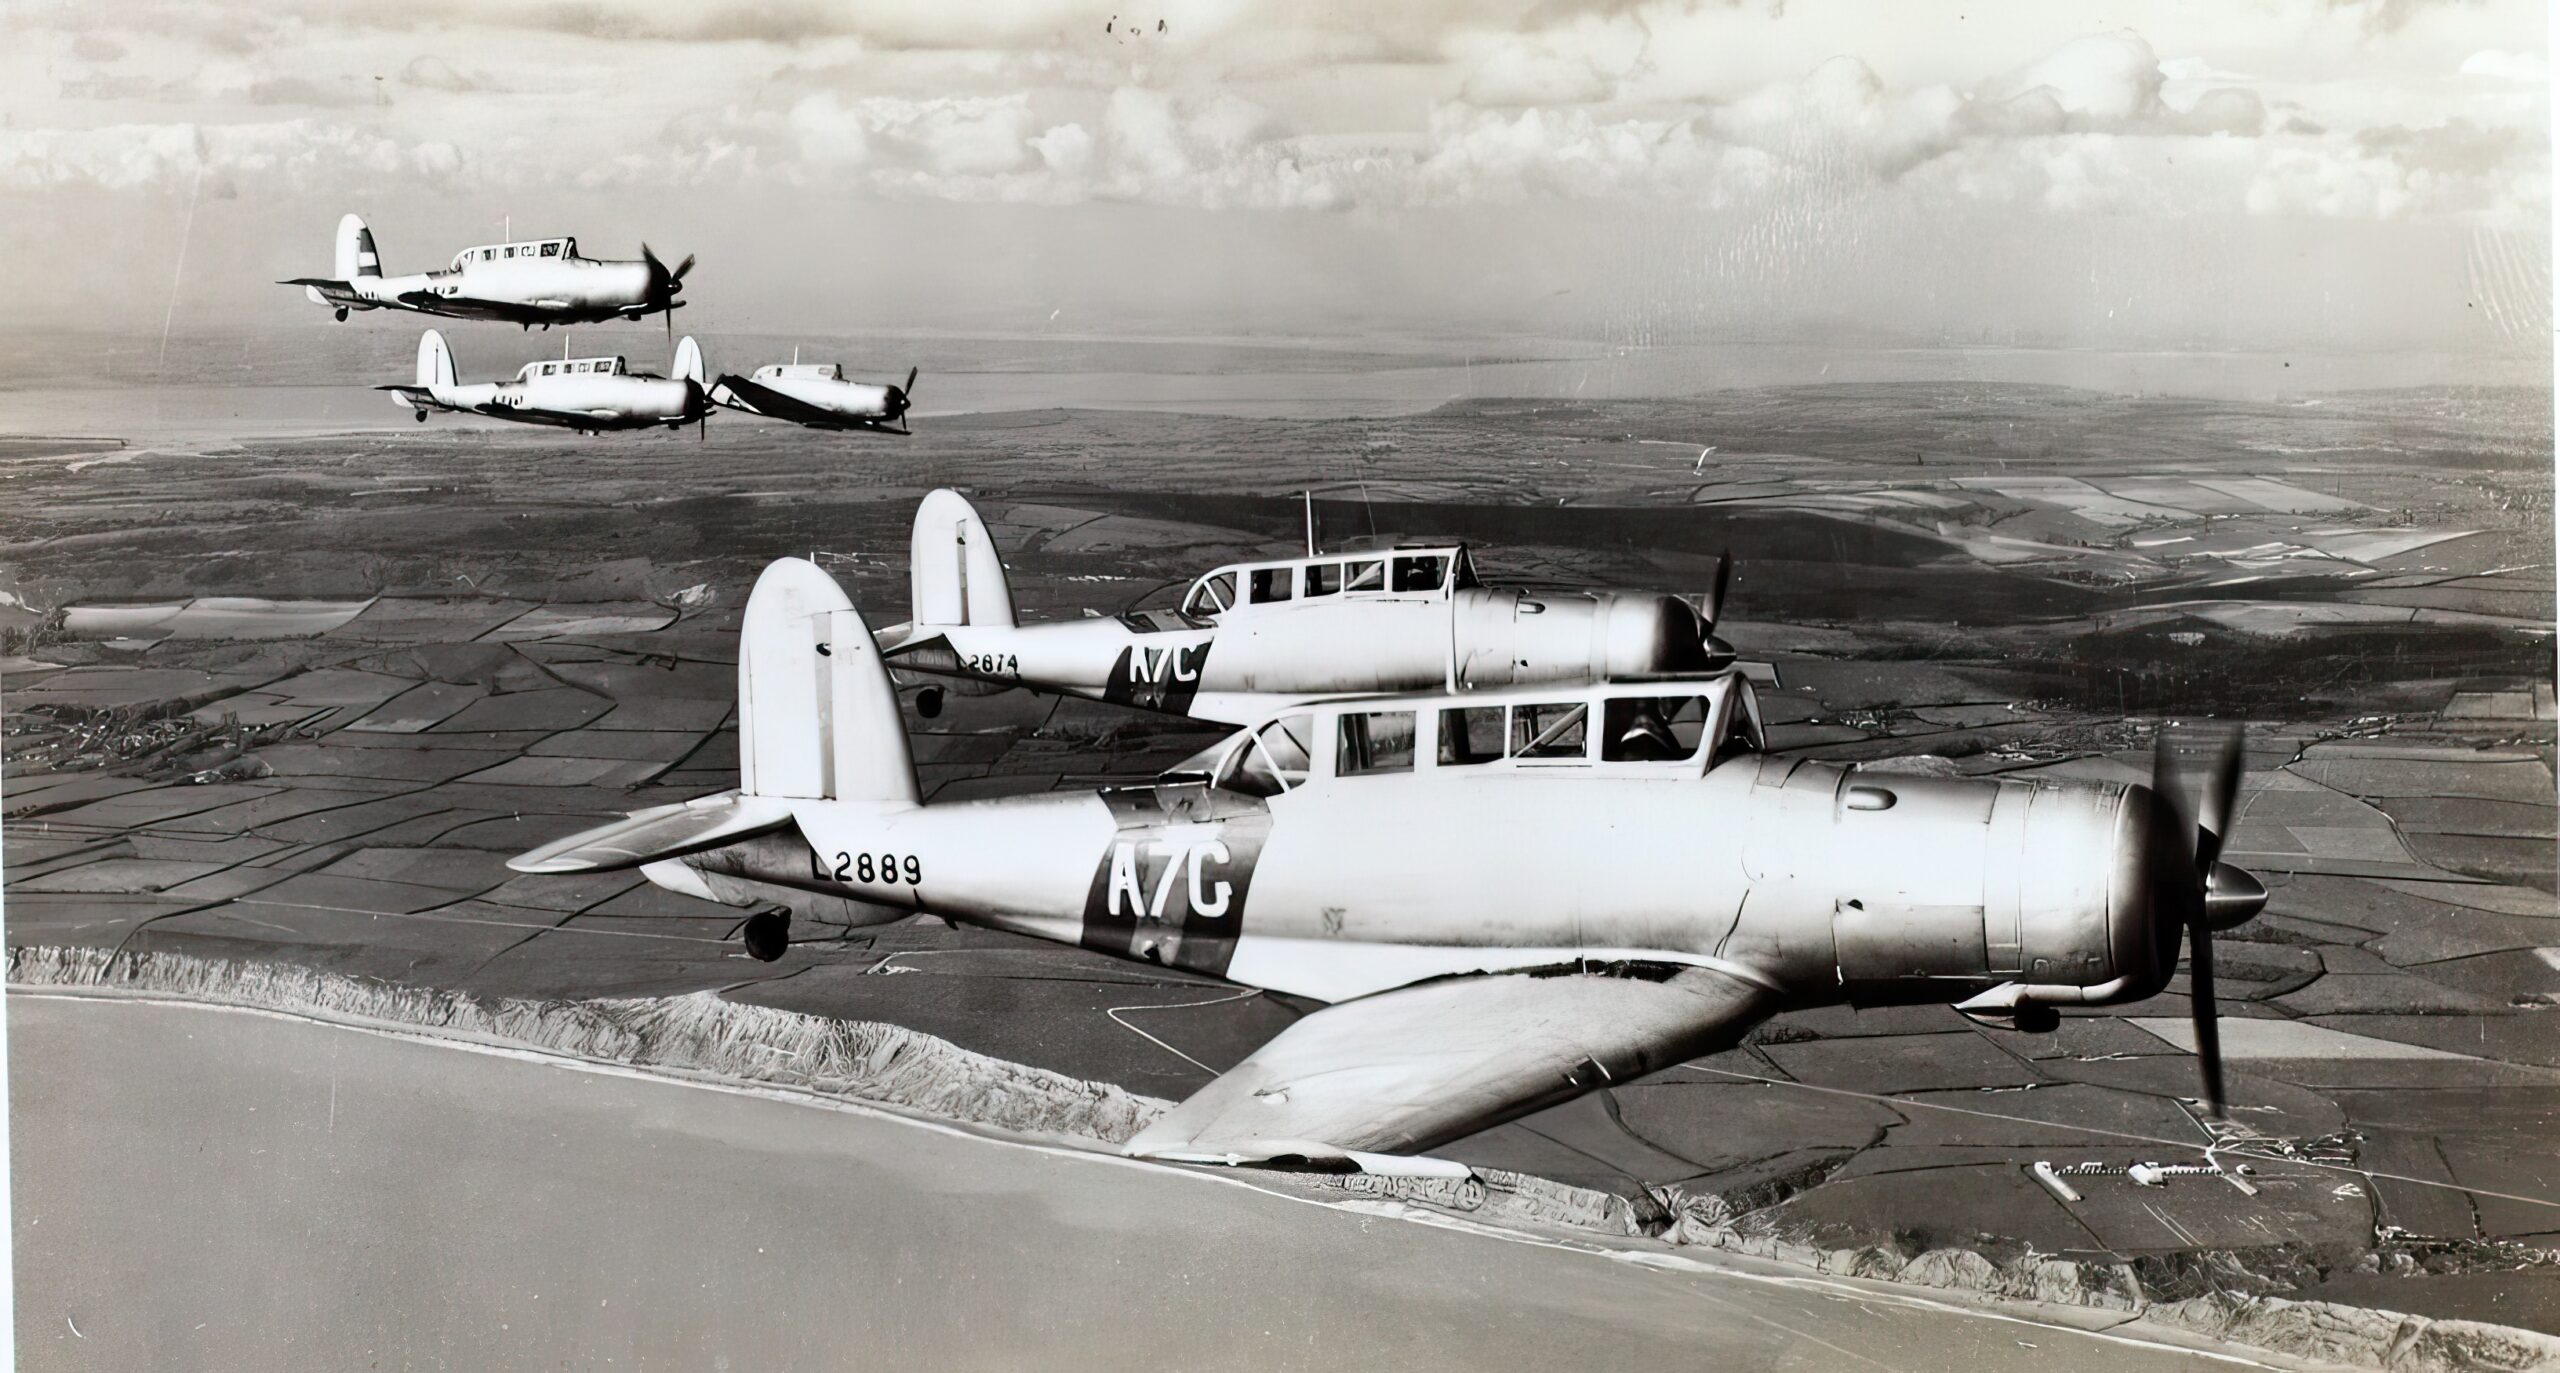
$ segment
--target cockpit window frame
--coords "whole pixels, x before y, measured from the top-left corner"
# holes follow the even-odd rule
[[[1347,708],[1333,715],[1334,759],[1333,777],[1410,775],[1418,769],[1420,754],[1420,711],[1410,706],[1372,710]],[[1382,735],[1373,722],[1401,721],[1401,758],[1396,756],[1397,737],[1392,727]]]
[[[1515,765],[1548,766],[1587,764],[1594,760],[1597,732],[1593,727],[1590,697],[1520,701],[1509,703],[1506,737],[1507,756]],[[1565,712],[1526,741],[1522,742],[1523,708],[1539,709],[1564,706]],[[1538,753],[1530,750],[1551,746],[1550,741],[1568,729],[1579,729],[1581,736],[1579,751],[1570,754],[1558,752]]]
[[[1460,702],[1442,704],[1434,713],[1432,764],[1433,768],[1469,768],[1504,762],[1509,759],[1509,715],[1507,707],[1501,704],[1472,705]],[[1457,725],[1471,753],[1475,751],[1476,740],[1473,729],[1466,726],[1469,715],[1488,717],[1493,733],[1491,753],[1482,756],[1460,757],[1449,756],[1452,741],[1450,731],[1453,724]]]
[[[1210,772],[1216,787],[1265,797],[1350,777],[1486,770],[1488,775],[1562,768],[1597,775],[1659,778],[1699,777],[1734,758],[1767,752],[1767,735],[1752,682],[1736,673],[1565,690],[1504,691],[1491,700],[1413,695],[1304,707],[1261,719],[1234,738]],[[1673,748],[1690,739],[1685,752],[1637,756],[1612,752],[1610,734],[1646,723],[1643,711],[1621,709],[1630,702],[1648,706]],[[1379,764],[1364,722],[1382,716],[1410,719],[1411,738],[1394,740],[1389,761]],[[1290,753],[1304,758],[1303,764],[1288,763],[1267,744],[1274,729],[1285,731]],[[1574,744],[1559,749],[1555,741],[1563,735],[1580,735]],[[1452,749],[1462,733],[1466,757]]]
[[[1317,764],[1320,756],[1312,742],[1319,734],[1315,712],[1295,711],[1272,718],[1252,728],[1221,762],[1213,777],[1212,786],[1265,800],[1306,786],[1318,777]],[[1265,743],[1265,736],[1276,730],[1296,746],[1301,760],[1294,777]],[[1270,790],[1260,781],[1245,786],[1238,783],[1257,762]],[[1290,722],[1300,720],[1304,739],[1290,732]]]
[[[1417,553],[1398,553],[1391,555],[1389,589],[1392,594],[1413,595],[1428,595],[1442,593],[1448,586],[1453,559],[1446,553],[1434,551]],[[1410,585],[1406,579],[1408,565],[1433,562],[1438,565],[1435,577],[1426,585]]]
[[[1715,706],[1715,715],[1710,721],[1710,735],[1706,742],[1705,767],[1709,772],[1732,758],[1767,752],[1766,728],[1757,701],[1756,690],[1747,678],[1735,676]]]
[[[1213,620],[1234,609],[1238,580],[1234,568],[1220,568],[1195,580],[1181,602],[1179,609],[1182,614],[1195,619]],[[1204,609],[1201,604],[1204,595],[1215,601],[1214,609]],[[1225,582],[1223,590],[1216,584]]]
[[[1598,755],[1603,764],[1653,765],[1696,762],[1712,744],[1720,710],[1717,694],[1705,689],[1670,692],[1609,691],[1599,698],[1600,716]],[[1657,746],[1679,750],[1646,757],[1612,756],[1628,750],[1628,736],[1648,720],[1660,727],[1659,735],[1644,735]],[[1679,740],[1681,721],[1692,703],[1697,708],[1695,738],[1683,748]]]
[[[1254,566],[1243,579],[1246,591],[1246,604],[1260,606],[1290,603],[1296,599],[1299,568],[1293,564]],[[1275,585],[1279,588],[1278,595],[1266,594],[1266,589]]]

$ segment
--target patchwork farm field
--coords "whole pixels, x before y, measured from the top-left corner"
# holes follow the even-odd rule
[[[903,618],[908,519],[932,486],[961,487],[989,517],[1028,617],[1064,618],[1161,596],[1219,561],[1299,547],[1309,491],[1324,541],[1465,538],[1493,582],[1703,589],[1719,553],[1737,559],[1723,632],[1751,663],[1780,749],[1957,772],[2143,777],[2157,729],[2203,742],[2200,717],[2247,721],[2248,774],[2229,856],[2268,881],[2269,911],[2218,944],[2236,1125],[2216,1128],[2273,1156],[2249,1196],[2208,1175],[2137,1184],[2122,1168],[2203,1146],[2183,978],[2152,1003],[2068,1018],[2049,1035],[1993,1032],[1937,1007],[1787,1015],[1740,1048],[1465,1141],[1451,1156],[1641,1197],[1670,1183],[1829,1246],[1967,1244],[2135,1258],[2172,1284],[2226,1250],[2263,1289],[2560,1330],[2560,1161],[2560,910],[2555,890],[2549,397],[2500,391],[2369,392],[2289,405],[2126,399],[2044,387],[1845,385],[1589,404],[1472,402],[1393,419],[1265,419],[1065,410],[923,418],[913,439],[814,436],[721,417],[708,435],[582,440],[467,425],[181,444],[11,439],[0,451],[7,941],[269,959],[494,997],[716,993],[747,1003],[907,1025],[987,1053],[1168,1098],[1188,1093],[1305,1010],[1288,999],[935,921],[813,933],[770,966],[739,955],[736,911],[663,892],[627,874],[545,879],[508,873],[504,857],[610,815],[735,784],[734,661],[739,606],[765,560],[818,552],[875,621]],[[910,724],[931,795],[998,795],[1148,774],[1212,742],[1213,730],[1017,693],[962,697]],[[2030,1173],[2082,1165],[2069,1202]]]

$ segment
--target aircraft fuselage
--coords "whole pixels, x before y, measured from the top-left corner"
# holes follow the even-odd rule
[[[324,302],[350,309],[403,309],[452,318],[563,325],[640,318],[668,307],[651,296],[651,276],[647,263],[562,258],[469,263],[445,270],[392,277],[356,277],[318,290]]]
[[[1318,748],[1316,776],[1267,798],[1200,781],[901,808],[823,800],[795,803],[796,828],[644,868],[662,887],[741,904],[798,890],[960,920],[1332,1002],[1444,975],[1621,961],[1714,967],[1771,988],[1792,1004],[1950,1002],[2008,983],[2042,1004],[2100,1004],[2152,994],[2176,961],[2151,916],[2149,796],[2130,785],[1880,776],[1814,761],[1741,753],[1709,769],[1517,760],[1492,773],[1448,764],[1384,775],[1333,776]]]
[[[784,377],[756,379],[752,384],[822,412],[837,416],[849,423],[865,425],[883,423],[895,418],[897,412],[891,404],[893,386],[820,378]]]
[[[1622,679],[1694,668],[1700,655],[1697,615],[1676,597],[1646,593],[1532,593],[1468,586],[1451,591],[1346,598],[1234,610],[1216,624],[1165,629],[1140,616],[1000,626],[942,626],[894,651],[894,666],[1230,723],[1245,723],[1281,703],[1355,693],[1486,689],[1546,682]]]
[[[588,430],[621,430],[676,426],[698,421],[702,414],[697,391],[684,380],[625,374],[522,378],[508,381],[400,388],[400,403],[416,407],[422,396],[436,408],[515,421]]]

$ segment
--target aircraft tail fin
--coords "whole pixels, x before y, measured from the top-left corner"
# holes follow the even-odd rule
[[[336,275],[340,280],[351,281],[360,277],[381,277],[379,257],[374,240],[365,222],[357,215],[351,213],[342,217],[336,233],[335,265]]]
[[[671,872],[663,876],[651,864],[792,826],[796,801],[830,799],[909,808],[922,805],[914,764],[893,686],[868,626],[835,581],[810,561],[786,558],[767,565],[747,601],[740,643],[738,721],[741,780],[738,791],[650,809],[552,842],[508,860],[509,868],[525,873],[564,874],[642,866],[663,885],[715,900],[730,900],[696,874]]]
[[[674,375],[678,378],[690,380],[699,385],[705,381],[706,369],[703,353],[693,336],[687,335],[678,344],[675,350],[673,364]]]
[[[420,388],[449,387],[457,385],[457,374],[451,353],[441,334],[431,328],[422,334],[417,355],[415,385]]]
[[[908,806],[921,805],[917,776],[893,685],[868,625],[833,579],[806,559],[784,558],[767,565],[747,601],[740,645],[738,710],[742,791],[749,796],[858,801]]]
[[[1005,569],[990,533],[969,500],[948,488],[931,491],[918,506],[911,541],[911,615],[919,629],[931,626],[1015,627],[1017,621]]]

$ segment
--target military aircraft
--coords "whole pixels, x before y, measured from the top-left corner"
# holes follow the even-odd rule
[[[701,424],[711,408],[702,380],[705,371],[700,348],[689,335],[675,347],[672,378],[632,371],[622,356],[555,359],[524,364],[513,381],[459,384],[451,354],[440,333],[430,329],[421,336],[414,385],[383,385],[374,389],[391,392],[423,422],[432,409],[478,414],[519,422],[559,426],[587,433]]]
[[[509,861],[521,873],[575,873],[634,865],[663,888],[759,910],[742,925],[750,954],[780,957],[796,910],[851,927],[922,912],[1326,1002],[1130,1139],[1130,1155],[1223,1164],[1302,1163],[1394,1173],[1450,1170],[1427,1151],[1505,1120],[1732,1045],[1767,1015],[1803,1006],[1950,1003],[1986,1024],[2049,1030],[2062,1009],[2139,1002],[2167,986],[2186,938],[2205,1101],[2222,1110],[2209,940],[2262,908],[2265,888],[2218,855],[2232,820],[2240,755],[2227,747],[2192,819],[2164,744],[2150,784],[1889,774],[1766,753],[1753,687],[1738,674],[1293,703],[1233,736],[1206,771],[1107,789],[925,804],[885,660],[862,615],[815,564],[786,558],[765,569],[745,609],[739,664],[741,787],[564,838]]]
[[[672,311],[684,303],[675,299],[695,261],[690,255],[671,270],[644,244],[639,262],[581,258],[574,238],[551,238],[472,247],[456,255],[447,270],[392,277],[383,276],[374,239],[362,218],[348,213],[338,225],[335,250],[335,278],[292,278],[279,283],[303,287],[310,301],[332,307],[341,322],[354,310],[395,309],[455,318],[519,323],[525,328],[640,319],[654,313],[667,316],[670,335]]]
[[[1218,568],[1192,581],[1177,607],[1028,625],[1018,623],[1004,567],[983,521],[964,496],[942,488],[920,502],[911,537],[911,621],[883,629],[882,643],[895,667],[1003,686],[1021,686],[1224,723],[1243,723],[1274,704],[1320,696],[1429,689],[1471,691],[1538,682],[1592,680],[1708,670],[1733,656],[1710,632],[1730,579],[1723,560],[1701,610],[1669,594],[1626,592],[1530,592],[1484,586],[1464,545],[1418,546],[1247,563]],[[918,706],[936,714],[940,695],[928,687]]]
[[[802,364],[796,352],[790,364],[770,364],[757,368],[749,378],[725,373],[711,387],[714,402],[744,412],[823,430],[862,430],[901,435],[912,432],[904,422],[918,370],[912,367],[905,385],[864,383],[845,380],[839,363]]]

